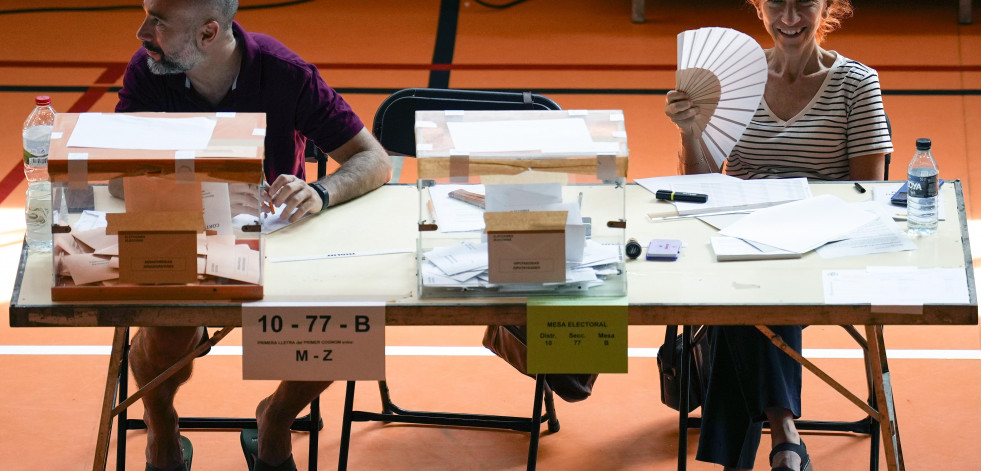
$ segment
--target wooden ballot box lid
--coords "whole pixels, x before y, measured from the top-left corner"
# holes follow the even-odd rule
[[[184,172],[193,173],[198,180],[227,181],[254,183],[261,181],[266,121],[265,113],[63,113],[56,115],[48,160],[48,168],[52,181],[105,181],[116,177],[153,174],[166,175]],[[211,133],[199,132],[203,119],[206,125],[213,123]],[[199,137],[193,145],[183,139],[190,134]],[[181,139],[167,139],[168,132]],[[188,128],[194,132],[181,131]]]

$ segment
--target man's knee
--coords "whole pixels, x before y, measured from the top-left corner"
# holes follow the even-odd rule
[[[162,368],[167,368],[194,349],[203,334],[203,329],[198,327],[146,327],[140,329],[133,341],[133,346],[130,353],[130,360],[135,370],[143,368],[149,368],[155,370]]]

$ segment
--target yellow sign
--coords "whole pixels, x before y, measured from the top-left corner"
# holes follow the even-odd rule
[[[627,373],[627,301],[625,297],[608,298],[584,297],[580,298],[529,298],[527,305],[527,342],[528,348],[527,369],[529,374],[546,373]]]

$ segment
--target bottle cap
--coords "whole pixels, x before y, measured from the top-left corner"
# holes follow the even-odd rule
[[[43,95],[35,97],[35,102],[36,106],[46,106],[50,105],[51,101],[50,96]]]
[[[931,139],[926,138],[920,138],[916,140],[916,150],[930,150],[932,145]]]

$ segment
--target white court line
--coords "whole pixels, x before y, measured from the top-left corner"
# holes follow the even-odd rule
[[[109,355],[111,346],[87,345],[0,345],[0,355]],[[492,352],[481,346],[386,346],[386,355],[393,356],[492,356]],[[925,349],[887,349],[887,357],[893,359],[931,359],[954,360],[981,360],[981,350]],[[862,359],[862,354],[860,349],[803,349],[804,357],[819,359]],[[214,346],[209,354],[219,356],[242,356],[242,346]],[[658,348],[628,348],[628,357],[637,358],[656,358]]]

